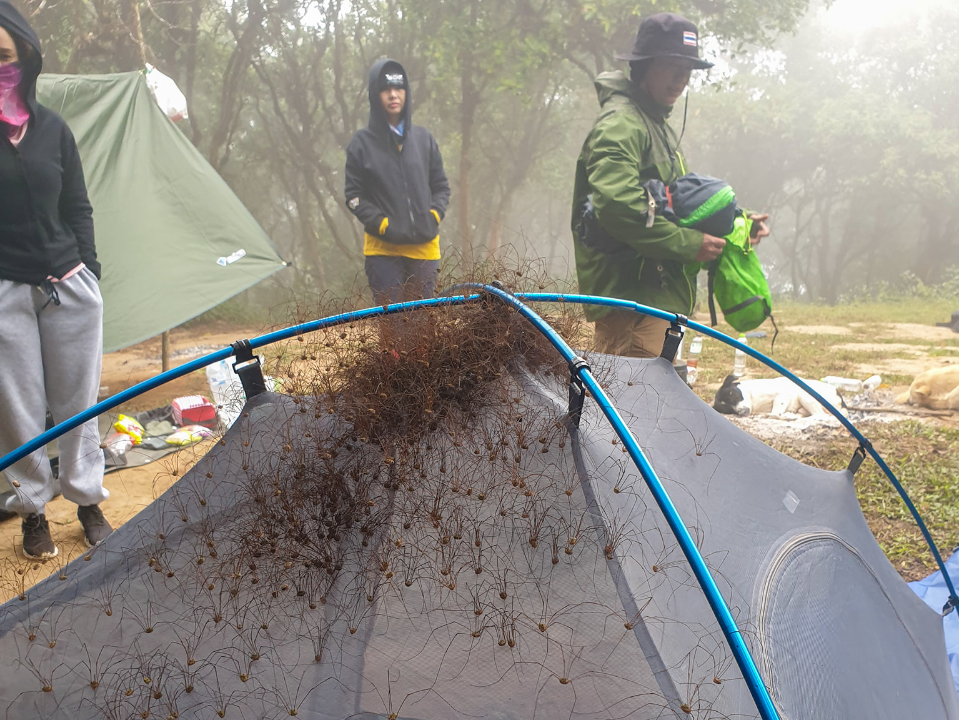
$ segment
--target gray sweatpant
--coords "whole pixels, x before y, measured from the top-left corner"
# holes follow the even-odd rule
[[[97,280],[89,269],[84,268],[65,281],[54,283],[60,302],[57,306],[40,287],[0,279],[0,455],[5,455],[43,432],[48,406],[57,424],[96,404],[100,381],[102,357],[102,301]],[[60,461],[59,476],[63,497],[79,505],[97,505],[110,495],[103,487],[104,460],[96,417],[59,439]],[[42,447],[5,470],[16,491],[6,501],[4,509],[22,514],[44,513],[45,504],[54,496],[53,478],[45,451]]]

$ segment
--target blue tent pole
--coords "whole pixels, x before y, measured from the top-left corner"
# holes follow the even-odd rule
[[[957,593],[941,555],[922,517],[903,486],[867,438],[836,408],[794,373],[759,351],[710,327],[676,314],[670,313],[630,301],[587,295],[544,293],[516,293],[517,297],[525,300],[560,303],[565,302],[574,302],[582,304],[592,304],[631,310],[644,314],[684,325],[742,351],[789,379],[817,400],[828,412],[832,414],[859,443],[860,448],[873,459],[895,489],[910,512],[922,534],[948,587],[949,599],[943,610],[944,615],[960,606]]]
[[[753,698],[764,720],[779,720],[779,716],[737,625],[701,555],[672,502],[626,425],[586,365],[579,365],[575,371],[580,380],[586,385],[621,439],[651,491],[687,558],[732,650]],[[225,348],[139,384],[97,405],[39,436],[29,443],[0,459],[0,470],[71,429],[124,401],[171,380],[230,356],[234,353],[233,348]],[[479,299],[480,295],[473,295],[468,298],[462,296],[435,298],[346,313],[296,326],[262,336],[250,342],[251,349],[318,329],[366,318],[422,307],[460,304],[467,301]],[[530,308],[502,289],[490,286],[474,285],[476,289],[496,297],[517,310],[541,332],[571,365],[577,356],[560,336]]]
[[[166,383],[234,355],[234,347],[228,347],[196,359],[137,384],[99,403],[46,431],[32,440],[0,458],[0,473],[6,468],[69,431],[125,402]],[[250,341],[250,349],[256,349],[292,337],[325,328],[377,316],[393,314],[417,307],[431,307],[464,304],[465,297],[443,297],[375,307],[341,314],[293,326],[261,336]]]
[[[893,485],[916,521],[936,561],[949,592],[949,599],[944,608],[944,614],[958,608],[958,596],[940,554],[923,520],[906,491],[869,441],[837,410],[796,375],[758,351],[713,329],[681,316],[629,301],[597,296],[549,293],[516,293],[516,298],[547,302],[593,304],[631,310],[669,321],[676,321],[743,351],[789,378],[816,399],[844,425],[850,433],[860,441],[860,447],[872,457]],[[19,448],[0,458],[0,471],[86,421],[160,385],[231,356],[236,352],[231,348],[225,348],[140,383],[98,404],[43,433]],[[460,304],[477,299],[478,295],[467,297],[461,295],[435,298],[349,312],[286,328],[251,340],[250,347],[254,349],[307,332],[372,317],[399,312],[413,308]],[[484,288],[489,286],[470,284],[455,287]]]
[[[548,339],[569,364],[572,372],[582,381],[614,429],[650,490],[676,538],[711,608],[732,651],[763,720],[779,720],[779,716],[754,660],[730,611],[700,552],[670,498],[642,450],[604,390],[596,380],[588,366],[576,362],[580,359],[552,327],[530,308],[509,292],[497,287],[467,284],[461,287],[470,287],[495,296],[514,308]]]

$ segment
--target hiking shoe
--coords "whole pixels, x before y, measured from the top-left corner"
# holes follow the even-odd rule
[[[79,506],[77,514],[83,528],[85,541],[88,547],[93,547],[105,539],[113,530],[97,504],[89,506]]]
[[[22,519],[23,542],[22,547],[23,554],[29,559],[42,560],[53,558],[58,555],[59,549],[53,542],[45,515],[32,513]]]

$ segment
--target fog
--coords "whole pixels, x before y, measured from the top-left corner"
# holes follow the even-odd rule
[[[344,3],[340,0],[168,0],[139,6],[147,59],[176,81],[188,98],[191,118],[179,125],[244,201],[291,267],[247,295],[247,305],[267,305],[320,292],[346,295],[362,280],[362,228],[345,206],[343,191],[344,150],[353,133],[367,122],[366,73],[373,60],[386,54],[402,62],[410,75],[414,122],[429,128],[439,143],[452,190],[451,204],[440,231],[444,262],[469,265],[504,252],[542,261],[549,274],[564,281],[575,278],[570,225],[573,172],[581,145],[599,109],[591,79],[601,71],[626,68],[613,55],[630,47],[641,15],[674,9],[698,21],[706,53],[719,59],[717,68],[691,84],[683,146],[690,168],[730,181],[742,207],[771,213],[771,234],[759,252],[774,292],[801,300],[833,303],[885,293],[956,284],[958,257],[958,43],[956,3],[839,0],[827,8],[801,0],[729,3],[721,14],[703,15],[697,3],[653,4],[499,0],[418,0]],[[94,74],[139,68],[130,2],[20,1],[44,42],[47,71]],[[678,105],[671,119],[679,132],[683,114]]]

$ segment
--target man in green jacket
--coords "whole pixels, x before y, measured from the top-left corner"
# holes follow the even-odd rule
[[[679,148],[679,140],[667,121],[674,104],[686,88],[693,70],[710,68],[713,64],[699,58],[697,27],[681,16],[669,12],[650,16],[641,23],[632,53],[617,58],[630,61],[630,78],[619,71],[603,73],[594,81],[602,110],[584,144],[576,168],[572,224],[580,292],[629,300],[674,313],[691,314],[696,300],[697,275],[702,263],[718,258],[725,244],[723,239],[678,226],[656,213],[649,223],[647,193],[642,184],[655,178],[667,185],[688,172]],[[643,357],[659,356],[669,322],[630,311],[587,305],[586,317],[595,323],[595,349],[604,353]],[[596,233],[582,232],[581,222],[589,202],[602,238],[595,237]],[[767,216],[754,216],[762,223],[758,238],[769,233],[762,222]]]

